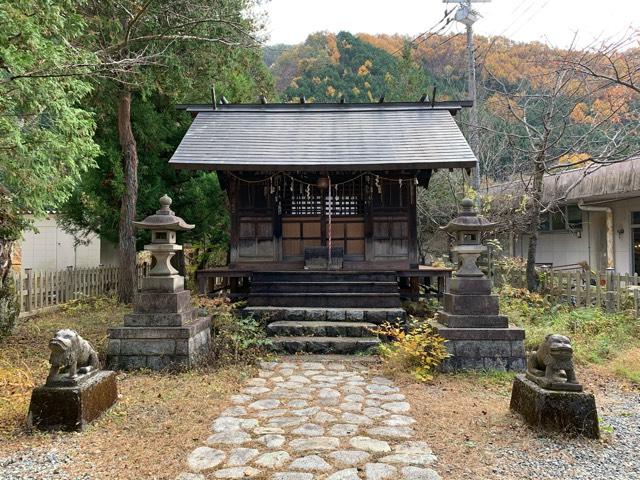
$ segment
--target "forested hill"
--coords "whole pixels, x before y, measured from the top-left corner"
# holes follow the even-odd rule
[[[379,35],[321,32],[310,35],[304,43],[296,45],[277,45],[266,47],[264,51],[264,59],[273,74],[277,89],[284,101],[304,94],[309,101],[336,101],[342,94],[350,102],[364,102],[376,100],[384,93],[387,100],[415,100],[436,85],[440,98],[460,97],[466,94],[466,48],[464,36],[432,36],[422,42],[410,43],[408,37],[397,35]],[[542,44],[516,44],[501,38],[490,42],[479,36],[476,40],[479,72],[493,75],[510,83],[520,80],[524,75],[533,73],[531,60],[542,61],[553,52]]]
[[[343,94],[349,102],[376,101],[384,93],[386,100],[416,100],[424,93],[430,93],[432,87],[436,85],[439,99],[466,98],[466,40],[464,35],[428,36],[425,40],[411,43],[409,37],[398,35],[380,35],[320,32],[310,35],[304,43],[295,45],[275,45],[264,48],[264,59],[273,74],[277,90],[284,101],[303,95],[310,101],[337,101]],[[513,90],[526,84],[527,90],[534,91],[544,86],[547,68],[553,59],[565,53],[537,42],[519,43],[500,37],[489,39],[477,35],[475,41],[480,101],[493,113],[501,115],[504,105],[494,93],[505,88]],[[575,119],[588,118],[611,109],[613,104],[634,101],[630,92],[623,89],[609,88],[586,100],[575,112]]]
[[[304,94],[308,101],[323,102],[337,101],[343,94],[348,102],[366,102],[377,101],[382,94],[389,101],[406,99],[411,95],[419,97],[424,89],[433,82],[428,76],[426,72],[413,62],[404,60],[401,55],[395,55],[347,32],[340,32],[339,34],[317,33],[309,36],[303,44],[292,46],[279,45],[266,48],[264,57],[273,74],[277,89],[284,101]]]

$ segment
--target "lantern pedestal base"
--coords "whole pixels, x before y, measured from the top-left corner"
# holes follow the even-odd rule
[[[109,341],[107,351],[107,365],[113,369],[131,370],[145,368],[156,370],[167,368],[182,368],[194,366],[206,357],[210,349],[211,337],[210,329],[211,317],[199,317],[197,311],[191,304],[190,290],[183,290],[176,292],[162,292],[144,291],[139,294],[132,314],[124,315],[124,326],[109,329]]]
[[[489,370],[512,371],[524,371],[526,367],[524,341],[525,333],[523,329],[514,327],[500,328],[458,328],[446,326],[440,323],[434,322],[433,325],[439,335],[447,340],[446,346],[451,356],[444,360],[440,366],[441,371],[450,372],[464,370]]]
[[[162,327],[158,326],[138,327],[118,327],[109,329],[109,341],[107,351],[107,364],[109,369],[120,370],[150,369],[152,370],[188,368],[196,365],[205,359],[210,349],[211,337],[210,331],[211,317],[200,317],[191,323],[178,327]]]

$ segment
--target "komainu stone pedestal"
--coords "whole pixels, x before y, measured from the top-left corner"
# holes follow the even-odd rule
[[[582,435],[586,437],[596,439],[600,437],[597,409],[594,396],[590,393],[567,391],[556,391],[544,389],[535,383],[527,379],[524,374],[518,374],[514,380],[510,405],[511,410],[522,415],[527,423],[536,428],[547,431]]]
[[[28,426],[44,430],[82,431],[90,422],[96,419],[116,402],[117,396],[116,376],[114,371],[101,370],[90,373],[75,385],[68,386],[52,385],[46,385],[33,389],[28,417]]]

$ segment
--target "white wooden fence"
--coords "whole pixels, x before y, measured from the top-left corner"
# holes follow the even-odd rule
[[[579,307],[599,307],[611,312],[634,309],[640,314],[640,277],[636,275],[625,275],[609,272],[594,273],[580,269],[573,271],[541,270],[540,275],[540,293],[553,303],[566,303]],[[493,270],[493,280],[495,285],[509,284],[517,288],[526,288],[526,277],[523,272],[512,272],[506,273]]]
[[[20,317],[24,317],[47,311],[78,298],[106,295],[116,292],[118,286],[119,268],[114,266],[100,266],[95,268],[78,269],[70,268],[60,271],[35,271],[28,269],[19,273],[13,273],[20,307]],[[148,273],[148,264],[137,267],[138,281]]]

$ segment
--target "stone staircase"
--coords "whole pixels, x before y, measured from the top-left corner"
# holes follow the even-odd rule
[[[341,354],[362,352],[378,345],[380,341],[369,329],[386,322],[404,322],[406,315],[401,305],[395,272],[305,271],[283,272],[262,272],[253,274],[250,292],[244,314],[263,319],[267,324],[267,329],[276,350],[288,353],[306,352],[311,353],[337,353]]]

